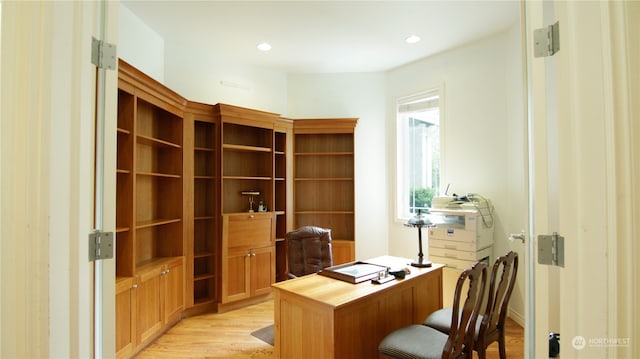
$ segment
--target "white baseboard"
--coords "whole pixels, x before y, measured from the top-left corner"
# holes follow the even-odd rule
[[[525,321],[524,316],[511,308],[509,308],[508,311],[507,315],[513,320],[517,323],[524,328],[525,326]]]

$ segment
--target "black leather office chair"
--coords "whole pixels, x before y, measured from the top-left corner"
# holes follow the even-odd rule
[[[493,266],[490,278],[490,282],[487,305],[483,315],[478,316],[476,334],[474,342],[474,349],[478,354],[479,359],[486,359],[486,348],[493,342],[498,341],[499,346],[500,359],[506,359],[505,338],[505,334],[504,330],[509,301],[514,287],[517,273],[518,263],[518,256],[516,252],[510,251],[505,255],[497,258]],[[424,325],[431,327],[444,333],[449,333],[451,326],[451,308],[444,308],[433,313],[425,320]]]
[[[455,290],[450,320],[451,329],[447,334],[425,325],[416,324],[401,328],[387,335],[379,345],[380,358],[415,359],[454,358],[472,358],[474,337],[477,317],[482,301],[486,280],[486,264],[478,262],[472,267],[462,272],[458,279]],[[463,292],[464,282],[469,282],[467,291]]]
[[[324,228],[313,226],[304,226],[286,234],[285,239],[287,243],[288,271],[288,277],[293,278],[309,274],[316,273],[322,269],[333,265],[331,230]]]

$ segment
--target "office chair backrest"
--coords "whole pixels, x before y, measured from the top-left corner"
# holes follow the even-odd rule
[[[473,267],[462,272],[458,279],[454,295],[454,300],[452,309],[451,326],[448,339],[443,351],[442,359],[469,357],[470,359],[473,351],[476,322],[481,305],[484,293],[487,274],[486,264],[481,262],[476,262]],[[468,280],[468,290],[463,294],[463,287]]]
[[[290,278],[316,273],[322,269],[333,265],[331,230],[324,228],[313,226],[304,226],[286,234],[288,263],[289,268],[288,273]]]
[[[495,262],[491,274],[487,306],[482,321],[479,334],[480,338],[486,333],[490,333],[497,330],[498,328],[503,329],[508,309],[508,303],[514,287],[516,279],[518,264],[518,256],[516,252],[510,251],[506,255],[499,257]],[[498,273],[500,275],[497,284]]]

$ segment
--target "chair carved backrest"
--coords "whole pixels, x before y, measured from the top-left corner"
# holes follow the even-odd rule
[[[495,260],[491,274],[487,305],[478,334],[480,338],[501,328],[498,326],[503,326],[506,318],[508,307],[508,302],[515,284],[518,266],[518,256],[516,252],[511,251]]]
[[[449,332],[449,336],[442,355],[443,359],[468,357],[472,357],[476,321],[481,305],[484,292],[487,274],[486,264],[481,262],[476,262],[473,267],[462,272],[458,279],[455,290],[452,311],[451,329]],[[468,283],[467,293],[463,293],[463,287],[467,281]],[[467,294],[463,300],[463,294]]]
[[[285,239],[287,243],[287,253],[289,270],[288,277],[293,278],[309,274],[316,273],[322,269],[333,265],[331,230],[324,228],[313,226],[305,226],[287,233]]]

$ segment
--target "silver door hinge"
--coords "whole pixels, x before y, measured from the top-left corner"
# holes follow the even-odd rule
[[[557,266],[564,267],[564,238],[555,232],[551,235],[538,235],[538,263],[541,264],[553,265]]]
[[[114,232],[104,232],[96,230],[89,234],[89,260],[92,261],[104,259],[109,259],[113,258],[113,244]]]
[[[560,48],[559,43],[559,37],[560,39],[559,30],[559,24],[557,21],[555,24],[546,26],[546,27],[534,30],[534,57],[544,57],[551,56],[558,52]]]
[[[92,49],[91,60],[93,64],[100,68],[104,68],[112,70],[116,70],[117,60],[116,46],[112,44],[99,40],[94,37],[92,40]]]

